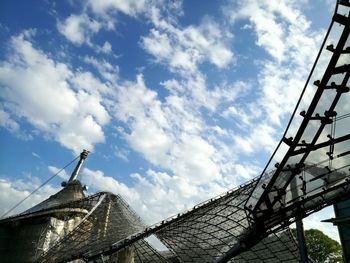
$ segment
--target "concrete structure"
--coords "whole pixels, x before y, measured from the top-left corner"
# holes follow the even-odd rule
[[[4,263],[33,262],[37,262],[42,254],[44,254],[60,241],[69,235],[73,230],[77,228],[82,221],[91,211],[94,206],[93,199],[85,196],[84,188],[79,180],[77,180],[77,176],[82,165],[87,156],[88,152],[84,150],[80,155],[80,159],[75,169],[67,183],[62,183],[63,189],[37,205],[16,216],[7,218],[0,221],[0,261]],[[112,257],[119,262],[129,263],[134,262],[134,254],[133,249],[128,249]],[[91,234],[96,235],[104,235],[107,233],[97,233],[101,232],[100,225],[96,225],[90,224]],[[138,230],[143,229],[142,223],[138,222],[136,229],[132,226],[132,230],[119,237],[124,238],[131,233]],[[107,210],[104,217],[99,218],[100,222],[108,223],[109,210]],[[122,223],[114,227],[121,228],[128,228],[128,219]],[[73,262],[84,262],[81,260],[76,260]],[[106,225],[104,231],[109,231]],[[139,221],[138,217],[133,221]],[[129,216],[134,216],[130,212]]]
[[[19,215],[5,219],[0,221],[0,248],[1,262],[34,262],[39,255],[47,250],[56,242],[77,226],[81,220],[89,211],[77,205],[65,205],[77,201],[82,200],[85,196],[82,184],[76,178],[78,172],[83,162],[87,156],[86,150],[82,154],[79,162],[69,181],[62,190],[39,204],[31,208]]]

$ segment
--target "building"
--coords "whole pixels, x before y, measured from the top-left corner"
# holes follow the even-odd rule
[[[81,250],[91,238],[99,240],[100,244],[94,246],[97,248],[104,246],[112,232],[114,241],[125,238],[130,235],[145,228],[140,218],[132,210],[121,197],[110,193],[101,193],[91,196],[86,196],[84,192],[84,187],[77,178],[80,169],[89,152],[83,151],[80,156],[80,160],[68,182],[63,184],[63,189],[37,205],[18,215],[4,219],[0,221],[0,248],[1,262],[37,262],[41,256],[50,250],[59,250],[56,256],[57,260],[61,254],[69,255],[73,248],[75,252]],[[133,262],[135,252],[130,249],[124,251],[113,256],[114,259],[123,262]],[[71,238],[75,241],[79,241],[80,246],[71,247]],[[78,232],[78,235],[72,237],[71,233],[75,233],[84,227],[85,233]],[[91,217],[92,210],[96,210],[96,205],[99,215]],[[54,261],[56,257],[51,257],[49,261]],[[78,260],[74,262],[79,262],[82,260]]]

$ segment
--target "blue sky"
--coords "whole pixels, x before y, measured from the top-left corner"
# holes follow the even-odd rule
[[[0,190],[2,214],[86,148],[91,151],[81,176],[82,182],[88,185],[91,192],[106,190],[122,195],[148,223],[153,223],[236,186],[259,175],[282,135],[320,46],[334,8],[333,1],[324,0],[262,1],[255,0],[245,1],[163,1],[121,0],[57,1],[5,1],[0,2],[0,133],[1,147]],[[72,171],[72,166],[40,190],[17,211],[22,210],[58,191],[60,182]],[[320,218],[328,218],[333,212],[329,209],[306,220],[306,225],[321,228],[326,227],[319,223]],[[336,239],[336,229],[331,229],[327,233]]]

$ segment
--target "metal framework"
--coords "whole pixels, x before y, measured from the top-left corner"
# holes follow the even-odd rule
[[[49,250],[38,258],[38,262],[65,262],[78,259],[90,262],[114,262],[118,255],[128,250],[134,252],[134,262],[211,262],[227,252],[234,245],[242,239],[251,227],[244,206],[258,180],[253,180],[245,185],[205,202],[182,214],[177,215],[151,227],[146,227],[138,217],[120,197],[107,193],[100,193],[81,200],[62,205],[67,208],[82,207],[89,211],[76,228],[61,239]],[[265,238],[252,248],[236,257],[234,262],[299,262],[297,245],[288,229],[284,229]],[[147,242],[146,238],[152,234],[156,235],[169,249],[172,254],[172,260],[164,256]]]
[[[58,241],[47,251],[39,255],[38,262],[67,262],[73,260],[80,260],[88,262],[118,262],[118,256],[129,254],[133,255],[135,262],[291,262],[300,262],[297,246],[288,228],[291,223],[336,202],[350,194],[350,121],[349,92],[350,80],[350,1],[338,1],[330,27],[304,89],[283,137],[261,176],[239,187],[196,206],[190,210],[170,218],[150,227],[144,225],[134,211],[118,196],[107,193],[101,193],[49,209],[80,208],[86,211],[79,224],[70,232]],[[146,239],[153,234],[171,251],[171,258],[153,248]],[[29,214],[22,214],[21,217],[32,216],[46,211],[31,210]]]

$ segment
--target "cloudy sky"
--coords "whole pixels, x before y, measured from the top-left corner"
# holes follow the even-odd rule
[[[28,1],[6,0],[0,3],[0,189],[1,215],[85,149],[92,151],[79,179],[89,187],[89,193],[103,190],[122,195],[147,223],[151,224],[234,187],[259,175],[282,135],[319,49],[334,9],[334,0],[263,0],[183,1],[150,0]],[[61,181],[67,178],[74,167],[70,166],[15,211],[20,212],[59,190]],[[332,217],[332,208],[305,219],[306,228],[315,227],[326,230],[327,234],[337,239],[337,230],[321,223],[320,219]]]

